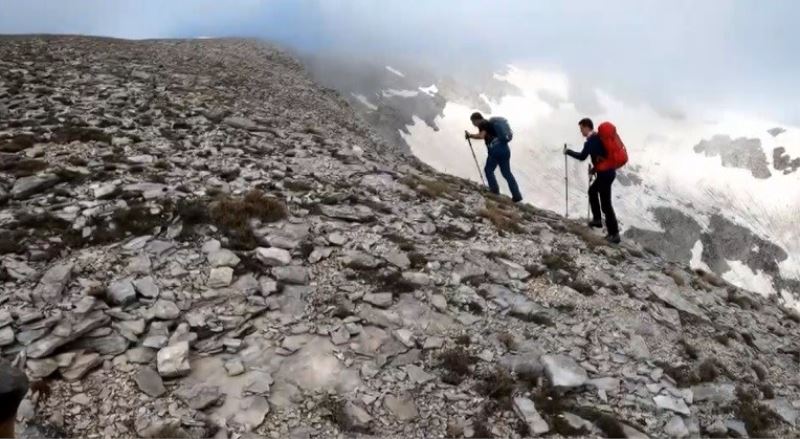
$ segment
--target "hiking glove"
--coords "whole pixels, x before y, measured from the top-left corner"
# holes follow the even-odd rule
[[[465,139],[469,140],[470,138],[469,132],[465,130]]]

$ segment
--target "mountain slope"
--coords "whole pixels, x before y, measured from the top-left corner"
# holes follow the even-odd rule
[[[794,157],[800,152],[800,130],[794,127],[778,128],[771,122],[745,116],[708,110],[690,115],[617,99],[602,90],[588,87],[556,71],[509,67],[507,71],[481,78],[460,78],[468,87],[454,87],[452,79],[436,79],[404,66],[399,70],[408,72],[402,78],[388,71],[354,62],[347,66],[350,76],[343,74],[342,59],[330,64],[323,57],[312,64],[317,77],[349,96],[357,95],[364,100],[351,99],[352,106],[393,145],[398,137],[419,159],[441,171],[478,181],[477,170],[462,135],[472,111],[507,116],[515,130],[512,164],[519,183],[529,202],[547,209],[564,212],[564,164],[560,149],[564,142],[580,142],[575,121],[588,115],[598,120],[614,120],[630,150],[631,162],[619,173],[614,202],[626,236],[661,253],[671,260],[710,270],[741,287],[766,295],[778,294],[784,302],[795,306],[800,293],[800,229],[794,223],[800,205],[800,195]],[[570,215],[586,215],[586,165],[568,161]],[[386,95],[386,89],[420,90],[433,84],[436,94]],[[371,80],[346,83],[337,80],[365,75]],[[337,67],[337,74],[328,76],[331,64]],[[484,154],[482,145],[477,147],[479,159]]]
[[[338,96],[315,85],[294,60],[262,43],[241,40],[129,41],[75,37],[17,37],[0,39],[1,244],[0,350],[39,383],[19,413],[23,426],[72,436],[225,437],[237,432],[298,437],[329,436],[341,431],[403,436],[519,437],[527,434],[679,437],[701,434],[797,435],[798,317],[771,301],[727,284],[716,276],[668,262],[633,245],[609,247],[575,221],[483,192],[475,183],[439,173],[380,141]]]

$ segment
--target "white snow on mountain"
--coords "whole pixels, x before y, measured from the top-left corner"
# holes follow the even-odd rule
[[[438,88],[435,83],[430,86],[426,87],[419,87],[419,90],[424,93],[430,96],[435,96],[438,92]]]
[[[614,122],[629,151],[630,161],[625,172],[641,179],[641,183],[614,184],[614,202],[623,228],[634,226],[644,229],[662,230],[650,208],[661,206],[676,208],[707,229],[710,215],[720,214],[747,228],[760,237],[778,245],[790,256],[779,265],[781,276],[800,279],[800,228],[797,224],[800,208],[800,172],[785,174],[772,169],[772,149],[782,146],[791,157],[800,157],[800,127],[787,126],[748,115],[708,109],[694,109],[682,117],[672,116],[645,104],[625,102],[605,91],[596,88],[593,97],[602,109],[598,114],[583,114],[573,99],[570,79],[561,72],[510,67],[507,73],[496,77],[515,85],[523,93],[495,99],[484,97],[493,114],[508,118],[515,133],[512,149],[512,168],[528,203],[565,213],[564,187],[565,163],[561,151],[564,144],[580,150],[583,140],[578,133],[577,120],[589,115],[598,123],[605,120]],[[463,136],[464,129],[474,130],[468,118],[475,109],[457,102],[448,102],[435,122],[436,130],[418,118],[401,134],[418,158],[442,171],[479,181],[485,153],[483,142],[472,142],[481,163],[476,167]],[[699,142],[721,134],[734,138],[758,139],[772,173],[769,178],[755,178],[750,170],[738,167],[724,167],[727,158],[697,153],[694,148]],[[572,218],[586,216],[587,164],[569,159],[566,166],[569,179],[569,213]],[[775,293],[768,275],[735,261],[727,261],[730,268],[723,276],[734,284],[765,294]],[[698,266],[703,245],[698,241],[693,250],[692,262]],[[776,136],[767,133],[777,125],[787,130]],[[498,175],[502,192],[508,193],[504,180]]]
[[[375,104],[371,103],[365,96],[361,94],[351,93],[352,96],[359,102],[365,106],[369,109],[373,111],[377,110],[378,108]]]
[[[384,97],[394,97],[394,96],[407,98],[412,97],[418,96],[420,92],[417,90],[403,90],[390,89],[381,91]]]
[[[386,70],[400,77],[405,77],[405,75],[403,73],[392,67],[387,65],[386,67],[385,65]]]

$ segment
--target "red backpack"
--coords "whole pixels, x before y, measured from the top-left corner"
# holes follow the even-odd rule
[[[595,165],[596,171],[604,171],[621,168],[628,162],[628,154],[625,146],[618,134],[615,126],[609,122],[602,122],[598,128],[598,134],[606,151],[606,156]]]

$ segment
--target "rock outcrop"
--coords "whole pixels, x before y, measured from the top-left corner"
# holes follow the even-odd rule
[[[738,289],[713,276],[670,263],[631,244],[609,247],[602,238],[555,214],[489,194],[471,182],[438,173],[381,142],[337,95],[314,84],[293,59],[265,44],[246,40],[142,41],[49,37],[0,37],[0,354],[24,368],[33,382],[18,419],[33,435],[86,437],[233,437],[237,434],[280,437],[329,437],[341,433],[369,433],[383,437],[524,437],[532,435],[631,437],[749,436],[798,436],[800,317],[769,300]]]

